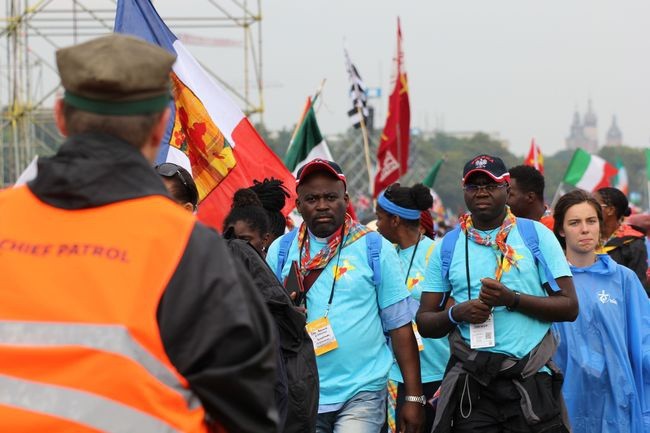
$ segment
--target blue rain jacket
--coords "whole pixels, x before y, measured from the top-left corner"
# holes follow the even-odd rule
[[[565,374],[563,392],[574,433],[622,432],[641,433],[650,433],[650,302],[637,276],[630,270],[618,264],[606,255],[599,255],[595,263],[587,268],[570,267],[580,306],[579,316],[575,322],[555,323],[554,327],[560,338],[560,343],[554,359]]]

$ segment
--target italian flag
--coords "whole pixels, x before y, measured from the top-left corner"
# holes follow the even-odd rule
[[[333,161],[329,148],[320,131],[313,108],[312,98],[308,98],[306,106],[300,121],[284,158],[284,162],[287,168],[296,176],[298,170],[306,163],[316,158],[320,158]]]
[[[611,178],[616,175],[618,171],[615,167],[599,156],[592,155],[582,149],[577,149],[574,154],[568,167],[563,181],[568,184],[587,191],[592,192],[603,187],[611,186]]]

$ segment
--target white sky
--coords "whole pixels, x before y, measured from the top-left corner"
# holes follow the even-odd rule
[[[305,95],[313,91],[324,76],[328,79],[323,97],[325,105],[317,112],[322,129],[328,133],[339,132],[347,126],[345,112],[349,105],[341,43],[345,37],[352,57],[368,86],[380,85],[389,93],[389,81],[395,49],[396,17],[401,16],[406,64],[410,85],[412,126],[428,129],[440,126],[449,131],[468,130],[497,131],[511,143],[511,150],[518,155],[527,152],[531,137],[535,137],[543,152],[552,153],[562,148],[576,107],[584,114],[590,96],[599,121],[599,140],[601,144],[615,113],[626,144],[639,147],[648,146],[650,139],[650,2],[643,0],[548,0],[535,2],[518,0],[426,1],[292,1],[284,0],[264,3],[265,80],[282,83],[283,87],[266,90],[267,109],[265,119],[271,128],[291,124],[297,116]],[[382,125],[386,110],[384,101],[380,107]]]
[[[293,125],[301,112],[306,97],[314,92],[324,77],[327,81],[317,115],[322,129],[327,134],[342,132],[348,125],[348,84],[343,55],[343,42],[345,38],[351,57],[369,87],[381,86],[385,98],[374,103],[379,115],[375,123],[383,127],[396,43],[396,18],[401,16],[406,66],[410,87],[412,126],[424,129],[440,127],[449,132],[481,130],[498,133],[511,144],[510,150],[521,156],[527,151],[531,138],[535,137],[543,152],[549,154],[562,149],[576,107],[583,114],[590,96],[598,118],[599,142],[603,143],[612,115],[616,114],[626,144],[637,147],[650,146],[650,0],[548,0],[535,2],[518,0],[399,1],[375,0],[262,0],[263,70],[265,84],[265,121],[270,130]],[[187,46],[205,63],[239,89],[243,88],[241,52],[232,48],[207,48]],[[209,0],[155,0],[162,17],[182,15],[217,15]],[[237,29],[223,30],[185,29],[178,32],[241,40],[244,33]],[[53,62],[53,48],[34,40],[34,49]],[[99,7],[115,7],[111,0],[83,0]],[[232,0],[211,0],[215,3],[233,6]],[[52,6],[61,7],[70,0],[55,0]]]

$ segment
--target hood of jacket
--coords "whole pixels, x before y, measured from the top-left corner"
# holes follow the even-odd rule
[[[610,275],[614,273],[617,265],[615,261],[607,254],[597,254],[595,262],[591,265],[587,267],[576,267],[570,264],[570,269],[572,274],[587,273],[606,275]]]
[[[96,207],[123,200],[133,199],[153,195],[161,195],[170,197],[160,177],[138,149],[132,145],[118,138],[104,134],[89,133],[72,136],[65,141],[55,156],[38,159],[38,176],[28,183],[28,187],[41,201],[56,207],[72,210]]]

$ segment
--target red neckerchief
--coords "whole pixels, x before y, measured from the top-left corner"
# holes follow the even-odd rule
[[[331,236],[326,246],[322,249],[313,257],[311,257],[310,250],[310,237],[307,233],[307,228],[304,221],[299,230],[298,237],[298,248],[302,253],[300,259],[301,264],[300,269],[301,273],[304,276],[311,271],[325,268],[330,260],[336,255],[339,245],[344,237],[345,239],[344,247],[350,244],[370,231],[364,226],[355,222],[350,215],[346,214],[342,231],[339,227],[334,235]]]

